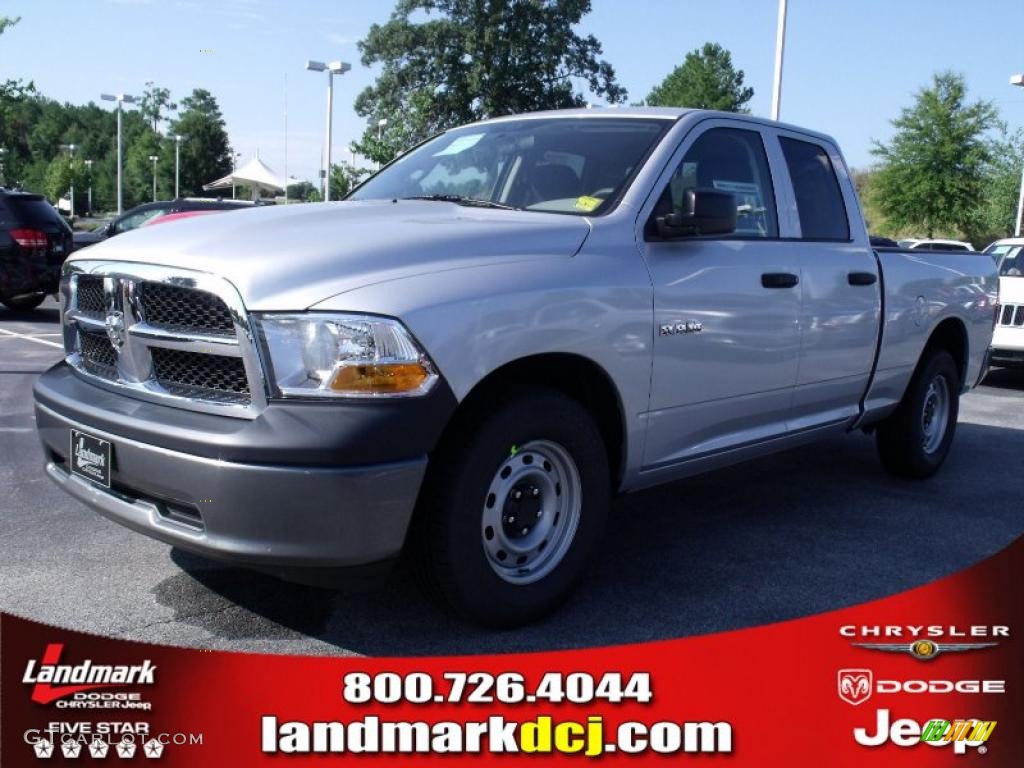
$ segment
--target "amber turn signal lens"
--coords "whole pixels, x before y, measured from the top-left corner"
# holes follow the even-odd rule
[[[383,364],[360,364],[343,366],[337,370],[330,383],[330,389],[339,392],[349,392],[359,394],[412,392],[418,390],[427,380],[430,374],[421,363],[387,363]]]

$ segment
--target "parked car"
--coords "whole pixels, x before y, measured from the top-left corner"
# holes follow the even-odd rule
[[[878,235],[869,235],[869,244],[873,247],[887,247],[896,248],[900,247],[897,241],[887,237]]]
[[[898,241],[898,245],[902,248],[913,250],[961,251],[975,251],[974,247],[970,242],[939,239],[904,239]]]
[[[152,202],[139,205],[125,212],[105,225],[93,231],[75,231],[74,236],[75,249],[83,248],[119,234],[141,227],[153,218],[171,213],[199,210],[232,210],[252,207],[254,203],[249,201],[215,198],[182,198],[174,200]]]
[[[211,210],[191,210],[165,214],[154,217],[148,220],[143,226],[152,226],[195,217],[219,213],[223,211],[219,209]]]
[[[42,195],[10,191],[0,188],[0,302],[10,309],[21,310],[33,309],[43,302],[47,294],[57,293],[61,268],[65,258],[72,251],[72,232],[61,215]]]
[[[1024,367],[1024,238],[1011,238],[998,241],[987,247],[983,253],[991,255],[999,267],[999,298],[1001,309],[992,344],[992,362],[996,365],[1006,367]]]
[[[36,418],[49,477],[71,495],[129,528],[179,547],[306,582],[337,577],[338,568],[376,565],[405,553],[418,558],[428,583],[461,614],[489,626],[515,626],[547,614],[568,596],[603,537],[611,497],[853,430],[874,431],[883,465],[898,476],[925,479],[942,466],[955,434],[959,397],[983,376],[995,315],[997,280],[993,262],[970,254],[872,250],[845,162],[831,137],[745,115],[661,108],[542,112],[481,122],[442,133],[387,166],[340,203],[280,207],[197,219],[112,240],[69,260],[63,280],[66,359],[41,376],[35,388]]]

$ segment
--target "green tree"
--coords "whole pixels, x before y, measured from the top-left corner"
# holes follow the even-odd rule
[[[75,208],[76,214],[80,214],[86,210],[87,204],[88,175],[86,167],[79,157],[72,158],[69,154],[60,154],[51,161],[47,169],[43,190],[45,195],[54,202],[69,195],[73,184],[75,193]]]
[[[6,29],[15,25],[20,21],[20,17],[14,17],[4,16],[0,15],[0,34],[2,34]]]
[[[153,162],[148,158],[155,156],[162,158],[160,137],[152,130],[147,120],[140,113],[134,113],[140,125],[132,131],[131,141],[127,143],[123,166],[125,207],[128,207],[153,200]],[[157,199],[166,199],[170,196],[167,191],[166,179],[161,177],[159,163],[157,169]]]
[[[939,233],[961,233],[970,237],[977,226],[977,209],[985,198],[986,168],[990,160],[990,147],[984,135],[996,120],[996,111],[991,103],[984,101],[968,103],[964,77],[951,71],[934,75],[933,84],[917,93],[913,106],[903,109],[899,118],[891,122],[897,131],[888,145],[876,141],[872,151],[880,162],[874,183],[875,201],[892,226],[917,228],[930,238]]]
[[[183,196],[201,193],[203,185],[230,173],[232,168],[229,144],[224,120],[216,100],[210,92],[196,88],[190,95],[181,101],[181,110],[171,127],[171,133],[184,136],[181,146],[180,176],[181,192]]]
[[[289,202],[311,202],[311,196],[315,193],[319,201],[320,196],[313,184],[308,181],[302,181],[289,186]]]
[[[158,133],[161,121],[166,120],[166,115],[176,110],[178,105],[171,101],[169,89],[157,86],[153,81],[147,81],[139,106],[139,110],[143,116],[150,124],[153,131]]]
[[[612,103],[625,101],[626,91],[617,83],[612,65],[599,58],[603,47],[593,35],[582,36],[573,29],[590,10],[591,0],[400,0],[386,24],[374,24],[360,46],[363,65],[383,67],[374,85],[360,93],[355,104],[356,112],[369,121],[357,151],[373,160],[386,163],[398,152],[438,131],[483,118],[545,109],[584,106],[587,96],[576,88],[578,83]],[[378,139],[378,121],[387,119],[383,140]]]
[[[998,135],[989,144],[989,160],[985,169],[985,196],[977,211],[972,242],[979,247],[993,240],[1014,235],[1022,171],[1024,167],[1024,129],[1010,133],[1005,125],[1000,125]]]
[[[25,84],[20,80],[0,80],[0,146],[4,151],[0,157],[0,165],[4,169],[0,173],[0,185],[10,185],[20,179],[24,172],[27,151],[24,145],[24,134],[26,126],[24,102],[34,94],[34,88],[31,82]],[[0,35],[20,21],[20,17],[0,16]]]
[[[707,109],[745,113],[749,111],[746,106],[754,94],[753,88],[744,87],[745,73],[733,66],[730,52],[717,43],[706,42],[702,47],[687,53],[682,63],[674,69],[662,82],[651,91],[646,100],[647,105]]]
[[[351,190],[370,172],[366,169],[356,168],[350,164],[344,162],[339,164],[332,164],[330,179],[331,200],[338,200],[348,195]]]

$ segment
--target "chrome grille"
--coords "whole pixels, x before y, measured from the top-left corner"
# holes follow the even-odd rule
[[[1024,326],[1024,304],[1019,305],[1004,305],[1001,312],[999,325],[1004,326]]]
[[[103,281],[101,277],[81,276],[78,281],[77,294],[77,306],[80,311],[101,314],[105,312],[105,305]]]
[[[208,274],[140,264],[83,261],[70,263],[62,286],[64,337],[68,363],[99,386],[176,407],[253,419],[266,405],[266,391],[262,368],[247,314],[236,289],[224,280]]]
[[[83,332],[79,336],[82,361],[87,371],[95,375],[110,379],[116,379],[117,354],[105,333]]]
[[[222,300],[213,294],[173,285],[157,283],[145,283],[140,286],[140,298],[143,317],[149,323],[166,328],[200,330],[206,333],[234,334],[234,323],[229,310]]]
[[[249,386],[244,366],[241,359],[236,357],[219,356],[154,347],[151,351],[155,377],[159,383],[171,390],[185,390],[208,391],[219,394],[230,394],[249,397]]]

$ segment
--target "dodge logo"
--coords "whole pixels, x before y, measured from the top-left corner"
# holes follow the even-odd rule
[[[124,336],[125,330],[124,317],[122,311],[112,310],[108,310],[105,317],[105,328],[107,336],[115,350],[120,350],[124,344]]]
[[[854,706],[861,704],[869,699],[872,693],[873,685],[873,674],[871,670],[865,669],[840,669],[838,673],[838,694],[841,699]]]

